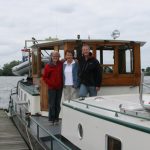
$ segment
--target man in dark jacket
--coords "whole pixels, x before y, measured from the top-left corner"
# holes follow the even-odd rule
[[[80,84],[79,96],[82,97],[86,97],[89,92],[89,96],[97,96],[97,91],[101,90],[100,89],[101,84],[102,80],[102,69],[100,65],[98,60],[91,55],[90,51],[90,47],[87,45],[83,45],[82,48],[82,53],[84,55],[80,58],[79,63],[79,75],[81,86]]]

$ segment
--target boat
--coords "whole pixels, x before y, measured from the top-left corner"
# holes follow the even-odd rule
[[[88,39],[66,39],[50,42],[31,45],[32,55],[32,63],[31,67],[32,71],[32,75],[25,79],[19,81],[16,88],[11,90],[9,110],[11,118],[26,141],[31,149],[42,150],[42,149],[59,150],[134,150],[147,150],[150,146],[149,140],[150,140],[150,93],[144,93],[144,87],[150,87],[150,86],[144,83],[141,69],[140,48],[146,43],[142,41],[116,40]],[[81,48],[84,43],[89,45],[93,56],[99,60],[103,70],[102,88],[96,97],[90,97],[74,99],[65,101],[62,98],[62,107],[60,116],[59,125],[50,126],[48,120],[48,98],[47,87],[42,78],[43,65],[41,59],[44,51],[47,56],[53,51],[59,51],[64,54],[67,49],[75,50],[77,60],[82,55]]]
[[[13,67],[12,70],[12,72],[14,75],[21,76],[29,73],[29,70],[31,70],[30,67],[31,69],[31,64],[28,60],[24,62],[23,62],[18,65]],[[29,66],[29,64],[30,64],[30,65]]]
[[[32,60],[31,58],[31,60],[27,59],[26,61],[22,62],[18,65],[14,66],[12,69],[12,73],[17,76],[21,76],[30,74],[32,70],[31,68]],[[45,64],[49,62],[49,58],[45,57],[47,58],[42,58],[42,60],[41,61]]]

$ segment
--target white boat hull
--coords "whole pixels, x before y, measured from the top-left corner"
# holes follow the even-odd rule
[[[65,106],[63,108],[62,135],[64,136],[81,149],[84,150],[103,150],[107,149],[107,138],[108,136],[113,137],[118,140],[122,142],[121,143],[122,150],[147,150],[150,145],[150,134],[137,130],[135,124],[135,128],[128,127],[127,124],[121,125],[118,123],[113,122],[113,118],[111,122],[109,116],[107,113],[108,116],[103,118],[104,114],[100,114],[99,117],[93,114],[91,115],[85,113]],[[79,137],[78,125],[81,124],[83,129],[83,138]]]

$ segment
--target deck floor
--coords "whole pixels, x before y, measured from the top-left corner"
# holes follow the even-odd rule
[[[33,116],[34,119],[48,131],[54,135],[60,134],[61,132],[61,120],[59,120],[59,124],[57,125],[50,125],[50,124],[47,117],[41,117]]]
[[[76,150],[81,150],[73,144],[64,137],[61,134],[61,130],[62,122],[60,118],[59,123],[60,124],[54,125],[50,125],[50,124],[47,117],[41,117],[43,116],[36,117],[38,116],[32,116],[40,125],[50,133],[56,137],[67,146],[71,149]],[[50,140],[51,138],[51,137],[43,132],[41,129],[39,132],[39,136],[42,141],[44,142],[46,147],[54,150],[58,150],[65,149],[56,141],[54,139],[52,144]],[[37,134],[37,129],[34,123],[32,122],[31,121],[31,125],[32,133],[36,136]],[[51,148],[52,147],[54,148]]]
[[[29,150],[28,146],[27,145],[21,136],[19,132],[16,127],[15,127],[13,123],[7,115],[3,110],[0,110],[0,150]]]

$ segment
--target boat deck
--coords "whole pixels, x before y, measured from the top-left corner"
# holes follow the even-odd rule
[[[7,115],[3,110],[0,110],[0,149],[3,150],[29,150],[28,146],[27,145],[21,136],[19,132],[10,119]]]
[[[54,125],[50,125],[50,124],[47,117],[37,116],[32,116],[32,117],[42,128],[39,130],[39,137],[40,139],[43,143],[47,149],[51,149],[52,148],[53,150],[64,149],[62,146],[63,145],[60,145],[58,141],[54,139],[49,135],[42,131],[42,129],[43,128],[48,131],[48,132],[54,136],[69,148],[72,150],[81,150],[73,144],[64,137],[61,134],[61,128],[62,122],[60,118],[59,123],[60,124]],[[37,127],[35,123],[33,122],[35,121],[31,121],[31,125],[30,128],[32,132],[32,133],[36,138],[37,134]]]
[[[36,139],[39,142],[43,144],[46,149],[61,150],[61,149],[74,150],[80,150],[80,149],[69,141],[64,137],[61,134],[61,130],[62,122],[60,118],[59,123],[58,125],[50,125],[49,120],[48,122],[48,117],[35,115],[32,115],[30,118],[30,124],[28,128],[28,129],[31,133]],[[25,118],[26,117],[25,115],[26,111],[25,107],[22,107],[21,103],[19,103],[18,98],[16,94],[14,94],[10,97],[17,103],[15,104],[19,104],[18,107],[16,107],[16,113],[15,113],[17,117],[14,118],[20,117],[19,118],[21,119],[18,119],[23,121],[21,121],[26,127],[27,121]],[[18,120],[17,122],[16,120],[17,124],[19,124]]]
[[[72,109],[77,109],[75,110],[91,115],[95,114],[93,115],[96,117],[97,117],[104,116],[102,117],[109,119],[107,118],[113,119],[116,121],[114,122],[133,124],[131,125],[136,126],[142,130],[143,130],[144,127],[145,132],[149,132],[150,134],[150,111],[148,111],[142,108],[139,101],[139,94],[127,94],[123,95],[115,95],[105,96],[91,97],[79,100],[73,100],[69,102],[64,102],[64,104],[66,107],[70,107]],[[144,100],[149,100],[150,96],[149,94],[146,94],[142,96]]]

